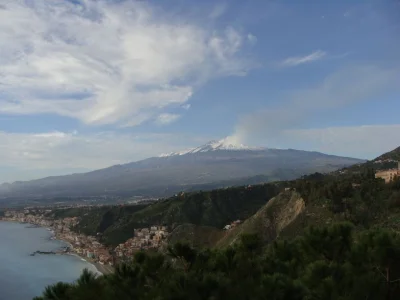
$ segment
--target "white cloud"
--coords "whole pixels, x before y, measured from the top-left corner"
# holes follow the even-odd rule
[[[133,126],[146,121],[163,112],[165,108],[183,105],[187,102],[198,84],[219,76],[242,75],[252,66],[241,54],[244,43],[249,41],[232,27],[219,29],[208,26],[200,27],[198,22],[170,15],[142,1],[124,1],[88,0],[75,4],[69,1],[47,0],[35,0],[28,2],[16,0],[4,3],[0,13],[0,41],[2,46],[0,52],[0,114],[28,114],[51,113],[78,119],[86,124],[118,124],[122,126]]]
[[[166,125],[171,123],[174,122],[180,118],[180,115],[176,114],[164,113],[158,116],[156,120],[156,123],[160,125]]]
[[[284,60],[281,64],[282,66],[286,67],[297,66],[303,64],[308,63],[319,60],[326,56],[326,52],[319,50],[317,50],[308,55],[304,56],[290,57]]]
[[[65,132],[21,133],[0,132],[0,161],[2,162],[0,172],[0,182],[38,178],[45,176],[60,174],[66,174],[78,171],[86,171],[134,161],[158,155],[165,152],[172,152],[188,148],[206,142],[207,138],[196,137],[174,134],[145,134],[138,135],[113,132],[105,132],[93,134],[80,134],[75,131],[71,132]]]

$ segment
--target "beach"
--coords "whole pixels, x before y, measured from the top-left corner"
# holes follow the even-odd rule
[[[110,274],[114,272],[114,268],[113,267],[109,265],[105,265],[98,263],[93,263],[93,264],[99,272],[103,274],[104,275]]]
[[[87,262],[87,263],[92,265],[97,271],[99,273],[102,275],[110,274],[114,272],[114,270],[113,266],[107,265],[102,264],[97,262],[92,262],[86,258],[82,257],[75,253],[67,253],[64,255],[69,255],[74,256],[79,258],[83,261]],[[62,242],[64,242],[63,240]]]

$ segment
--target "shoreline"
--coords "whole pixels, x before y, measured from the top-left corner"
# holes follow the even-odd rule
[[[101,268],[100,266],[104,266],[99,263],[88,260],[87,257],[82,256],[77,253],[73,252],[66,252],[64,253],[60,253],[60,255],[68,255],[73,256],[80,259],[81,261],[85,261],[85,262],[93,267],[100,276],[107,274],[112,273],[112,269],[109,270],[105,268]],[[73,249],[73,247],[71,243],[62,239],[59,238],[56,233],[52,228],[48,228],[46,227],[48,230],[51,234],[54,239],[52,240],[56,240],[61,242],[65,244],[70,248]],[[41,228],[45,228],[45,227],[41,227]]]
[[[54,255],[67,255],[76,257],[90,265],[95,269],[99,276],[101,276],[112,273],[113,271],[113,266],[103,265],[97,262],[92,262],[85,257],[82,256],[77,253],[71,252],[66,252],[64,253],[57,253]],[[36,228],[40,228],[47,229],[51,236],[49,240],[62,242],[62,243],[66,244],[69,248],[73,248],[71,244],[69,242],[59,238],[56,233],[54,229],[48,227],[30,223],[24,222],[14,221],[10,221],[1,219],[0,222],[6,222],[17,223],[23,225],[33,225],[36,227],[25,227],[28,229]]]
[[[96,274],[101,276],[106,274],[108,273],[103,272],[98,267],[95,262],[91,262],[87,260],[83,257],[75,253],[65,253],[60,255],[66,255],[73,256],[80,259],[81,261],[85,261],[86,263],[90,265],[95,269],[98,274]],[[59,240],[63,242],[65,241]]]

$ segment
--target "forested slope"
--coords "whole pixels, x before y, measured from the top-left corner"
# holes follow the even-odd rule
[[[60,283],[47,288],[40,299],[50,299],[55,294],[59,300],[114,299],[265,299],[266,295],[271,299],[333,299],[337,300],[364,299],[400,299],[400,177],[387,184],[381,179],[376,179],[370,162],[358,167],[357,171],[327,174],[314,174],[290,181],[276,183],[178,195],[151,205],[134,209],[131,213],[122,213],[125,208],[110,208],[114,217],[118,209],[120,214],[104,231],[104,236],[112,237],[119,233],[121,240],[133,227],[156,222],[175,227],[175,234],[170,237],[171,244],[185,239],[190,245],[178,243],[156,254],[138,252],[130,262],[117,266],[115,273],[97,278],[86,272],[73,284]],[[248,219],[231,232],[222,234],[217,228],[236,219]],[[110,212],[105,209],[103,218]],[[202,249],[205,244],[210,249]]]
[[[307,229],[302,236],[291,240],[278,240],[265,247],[255,235],[244,235],[238,243],[225,249],[197,251],[185,245],[177,244],[169,249],[168,254],[148,254],[140,252],[135,255],[131,263],[126,263],[117,267],[114,274],[97,277],[86,270],[75,283],[60,283],[46,288],[42,296],[34,300],[110,300],[153,299],[168,300],[253,299],[278,299],[285,300],[328,299],[337,300],[349,299],[392,300],[400,298],[400,235],[394,231],[381,229],[372,229],[361,232],[355,231],[353,225],[345,222],[329,226],[315,227]]]
[[[226,224],[237,219],[245,220],[252,215],[270,199],[278,194],[282,189],[282,183],[271,183],[262,185],[228,188],[209,191],[203,191],[188,193],[181,193],[173,197],[159,201],[150,205],[104,207],[82,211],[72,209],[53,212],[53,216],[72,215],[80,216],[81,220],[79,224],[74,230],[90,235],[102,233],[102,242],[111,245],[116,245],[132,237],[134,229],[146,227],[153,225],[167,225],[172,229],[177,225],[189,223],[195,225],[210,226],[221,229]]]

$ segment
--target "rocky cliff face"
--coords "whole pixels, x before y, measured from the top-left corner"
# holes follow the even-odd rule
[[[217,243],[218,246],[223,247],[235,243],[242,234],[258,234],[266,242],[276,239],[285,228],[294,222],[305,209],[305,203],[300,194],[293,190],[286,191],[273,198],[255,214],[240,225],[232,229],[227,231],[223,238]]]

